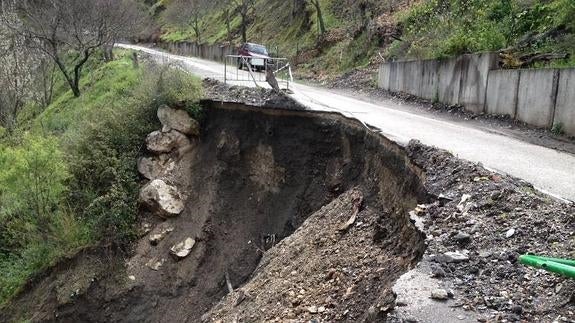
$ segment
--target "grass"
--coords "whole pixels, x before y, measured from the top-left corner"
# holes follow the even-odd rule
[[[571,58],[565,60],[555,61],[550,64],[538,64],[549,66],[575,66],[575,22],[572,18],[575,14],[575,2],[570,0],[530,1],[514,0],[425,0],[396,14],[395,19],[403,30],[402,41],[397,40],[385,51],[388,58],[439,58],[475,52],[500,50],[506,48],[516,48],[516,55],[546,52],[570,54]],[[552,30],[559,31],[546,37],[536,37]],[[525,43],[526,38],[533,41]]]
[[[87,246],[104,242],[125,246],[135,238],[139,181],[136,165],[146,135],[160,126],[156,116],[157,106],[164,104],[183,104],[199,116],[197,101],[201,94],[201,82],[176,68],[151,66],[134,69],[128,52],[119,52],[115,61],[105,63],[95,57],[86,67],[81,86],[82,96],[76,99],[59,79],[54,102],[42,111],[31,105],[21,114],[19,126],[13,134],[0,136],[0,265],[0,305],[5,304],[18,292],[29,278],[57,262],[61,258]]]

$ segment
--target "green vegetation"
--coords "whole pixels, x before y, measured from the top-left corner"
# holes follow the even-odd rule
[[[294,14],[292,1],[267,0],[257,0],[254,4],[251,23],[247,32],[249,41],[265,44],[270,51],[284,57],[294,57],[300,54],[311,53],[299,68],[306,70],[318,70],[323,69],[333,72],[341,72],[350,68],[366,64],[378,43],[368,41],[365,34],[357,39],[346,36],[346,29],[356,29],[356,22],[350,20],[342,12],[341,4],[331,0],[321,0],[323,18],[327,33],[321,38],[319,24],[313,5],[309,4],[301,13]],[[228,43],[228,36],[225,12],[219,7],[213,7],[203,17],[205,27],[202,37],[203,43],[209,44]],[[191,41],[197,40],[194,32],[191,27],[183,27],[172,23],[164,18],[162,40],[170,42]],[[230,21],[230,27],[232,34],[232,42],[236,44],[241,43],[240,32],[241,18],[236,14]],[[331,41],[335,34],[337,41]],[[329,60],[319,59],[328,56]]]
[[[62,84],[58,85],[54,102],[39,114],[33,105],[26,106],[29,111],[23,111],[19,126],[11,135],[4,134],[0,141],[0,248],[0,305],[10,299],[30,277],[58,261],[61,257],[72,254],[81,248],[102,243],[123,246],[135,237],[139,180],[135,163],[142,150],[145,135],[159,127],[156,115],[156,108],[161,104],[184,105],[197,113],[197,102],[201,94],[201,82],[176,68],[147,66],[143,68],[134,68],[128,54],[120,54],[117,60],[107,63],[95,60],[88,62],[82,86],[83,94],[78,99]]]
[[[408,58],[438,58],[474,52],[508,50],[509,56],[507,65],[513,67],[526,66],[535,67],[546,66],[567,67],[575,64],[575,0],[431,0],[411,1],[409,6],[405,6],[405,2],[396,0],[382,1],[365,0],[359,1],[333,0],[319,0],[327,32],[321,34],[315,8],[310,1],[255,0],[247,34],[250,41],[265,44],[273,52],[293,60],[300,75],[312,72],[316,76],[341,74],[354,68],[363,67],[379,60],[380,55],[387,59]],[[202,16],[203,26],[201,39],[207,44],[226,43],[230,40],[226,24],[225,5],[218,4],[208,8]],[[164,18],[162,39],[169,42],[196,41],[197,37],[191,27],[181,27]],[[239,35],[241,19],[233,9],[230,24],[232,44],[241,42]],[[531,60],[535,55],[567,56],[561,59],[544,57]]]
[[[571,0],[530,1],[518,0],[427,0],[397,14],[396,18],[403,32],[401,41],[396,40],[387,51],[388,57],[436,58],[474,52],[509,49],[521,55],[539,53],[561,53],[570,54],[572,58],[558,61],[554,63],[563,66],[575,64],[573,57],[575,52],[575,3]]]

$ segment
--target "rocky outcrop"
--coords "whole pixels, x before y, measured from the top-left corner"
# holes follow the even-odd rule
[[[175,109],[165,106],[163,106],[158,109],[157,115],[163,127],[161,132],[167,132],[171,130],[176,130],[184,134],[194,136],[198,136],[200,127],[197,121],[191,118],[187,112],[183,110]]]
[[[155,179],[143,187],[140,192],[140,199],[143,204],[159,216],[165,218],[173,217],[179,215],[184,209],[184,205],[183,198],[176,187],[166,184],[162,179]]]

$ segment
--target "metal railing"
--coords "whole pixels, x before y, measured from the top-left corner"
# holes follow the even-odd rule
[[[238,55],[227,55],[224,62],[224,83],[247,82],[253,82],[257,87],[261,87],[262,84],[266,83],[266,76],[269,71],[273,73],[280,87],[289,90],[290,85],[293,81],[293,77],[290,64],[287,58],[265,58],[267,59]]]

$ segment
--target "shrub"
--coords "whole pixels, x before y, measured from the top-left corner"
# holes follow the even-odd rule
[[[176,65],[169,65],[163,66],[151,65],[148,69],[140,78],[140,84],[135,92],[135,97],[143,102],[147,102],[155,108],[165,104],[171,106],[183,105],[186,106],[195,104],[202,95],[201,88],[201,80],[184,71]]]

